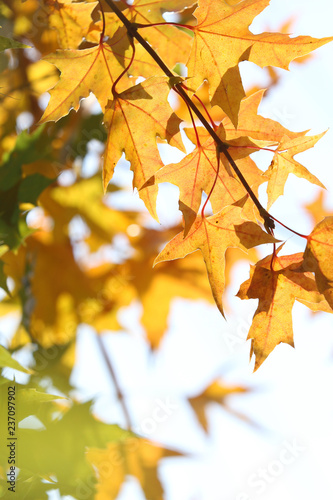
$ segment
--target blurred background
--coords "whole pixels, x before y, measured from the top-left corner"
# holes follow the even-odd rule
[[[137,466],[128,454],[123,472],[120,458],[117,462],[108,489],[101,488],[95,498],[94,485],[103,478],[99,440],[87,439],[80,456],[73,455],[72,461],[88,460],[91,480],[86,479],[88,467],[71,471],[81,482],[72,485],[64,472],[61,482],[50,487],[51,476],[38,477],[38,462],[31,460],[36,469],[24,479],[38,498],[77,500],[88,498],[195,500],[256,500],[332,498],[331,464],[333,444],[332,424],[333,332],[331,315],[314,313],[296,301],[293,311],[295,349],[281,343],[254,374],[254,360],[249,362],[250,343],[245,341],[258,302],[235,298],[241,283],[249,277],[249,261],[239,255],[229,256],[230,281],[225,296],[227,319],[223,319],[212,300],[198,251],[184,260],[161,264],[152,270],[152,262],[164,243],[179,231],[178,188],[161,184],[157,205],[161,225],[151,219],[137,193],[131,190],[132,176],[127,160],[122,159],[103,199],[100,158],[106,141],[98,103],[92,95],[81,103],[81,109],[56,124],[47,125],[43,145],[52,136],[49,146],[58,159],[33,158],[25,173],[40,172],[52,180],[58,168],[59,179],[41,194],[39,204],[27,215],[27,227],[39,229],[41,236],[4,258],[12,299],[2,292],[0,341],[21,364],[36,371],[33,375],[3,368],[3,377],[28,387],[69,398],[52,402],[50,409],[31,410],[20,427],[40,433],[60,415],[73,412],[73,401],[81,410],[64,431],[65,440],[81,426],[95,429],[95,422],[120,425],[157,444],[155,448],[142,450]],[[290,174],[284,193],[273,206],[270,213],[301,233],[308,234],[316,223],[333,212],[333,163],[331,154],[333,105],[333,45],[328,43],[303,60],[291,63],[290,71],[261,69],[248,62],[239,64],[246,91],[269,87],[258,113],[277,121],[292,131],[309,130],[311,135],[328,130],[317,146],[296,158],[325,184],[327,192]],[[285,30],[293,35],[332,36],[333,4],[328,0],[271,0],[269,7],[256,18],[250,29],[255,33]],[[10,97],[20,99],[23,108],[13,117],[16,133],[33,129],[48,101],[47,90],[57,79],[47,65],[34,70],[41,78],[39,83],[32,80],[25,96],[17,83],[22,62],[28,70],[56,44],[46,36],[44,27],[38,27],[33,41],[37,49],[26,49],[6,63],[17,89]],[[283,253],[302,252],[305,246],[301,239],[279,227],[275,236],[287,240]],[[263,151],[251,155],[259,167],[266,171],[273,154]],[[18,5],[2,5],[3,29],[16,25],[5,8],[19,11]],[[164,163],[180,161],[172,149],[162,145],[160,150]],[[14,134],[3,133],[2,154],[14,147]],[[31,20],[34,2],[28,0],[19,15]],[[40,310],[34,310],[28,298],[32,288]],[[267,245],[258,248],[258,256],[268,255],[272,249]],[[36,333],[33,343],[26,330],[28,322]],[[11,91],[4,67],[4,93]],[[265,183],[260,189],[260,200],[265,203]],[[9,97],[3,100],[4,109],[10,113]],[[42,494],[36,485],[49,484]]]

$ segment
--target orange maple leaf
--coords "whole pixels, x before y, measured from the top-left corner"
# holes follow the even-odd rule
[[[242,299],[259,299],[259,304],[252,321],[248,336],[251,341],[251,355],[255,354],[255,365],[254,370],[258,369],[275,347],[282,342],[294,347],[292,323],[292,310],[295,299],[315,311],[320,310],[327,311],[327,306],[324,296],[319,293],[312,272],[302,272],[303,254],[298,254],[276,257],[273,264],[273,271],[271,267],[272,255],[266,257],[251,267],[250,278],[242,284],[236,296]],[[277,251],[281,250],[282,244]]]
[[[199,4],[195,13],[198,23],[193,29],[195,35],[192,51],[188,63],[188,72],[194,91],[198,88],[204,79],[209,79],[212,103],[221,106],[236,127],[240,101],[245,96],[238,67],[238,63],[245,60],[251,61],[262,67],[267,66],[275,66],[288,69],[289,63],[294,59],[304,55],[332,40],[332,38],[317,39],[306,36],[292,38],[285,34],[279,33],[263,33],[256,35],[250,32],[248,28],[252,21],[263,9],[269,5],[269,0],[245,0],[232,6],[223,0],[207,0]]]
[[[195,150],[178,163],[171,163],[161,168],[145,183],[144,187],[165,182],[169,182],[178,186],[180,191],[179,202],[179,207],[183,214],[185,226],[184,235],[189,231],[196,218],[201,202],[203,190],[208,196],[215,214],[225,207],[232,204],[246,195],[246,190],[230,170],[227,160],[221,154],[221,161],[218,160],[215,143],[210,136],[203,145],[199,144]],[[229,151],[234,160],[240,160],[236,162],[251,187],[255,186],[255,191],[261,183],[265,182],[266,178],[250,158],[241,158],[248,155],[256,150],[256,145],[245,137],[236,139]],[[244,145],[253,147],[253,149],[245,149]]]
[[[192,226],[187,236],[184,238],[181,232],[173,238],[156,258],[154,264],[167,260],[171,260],[184,257],[188,254],[200,249],[203,255],[214,299],[221,313],[224,316],[223,308],[221,300],[225,285],[225,252],[228,247],[238,247],[246,251],[251,248],[260,244],[276,242],[276,239],[262,230],[259,225],[249,221],[245,221],[241,216],[242,207],[232,205],[225,208],[213,216],[206,218],[198,217]]]
[[[314,271],[318,288],[318,289],[325,297],[331,308],[333,309],[333,261],[332,257],[333,253],[333,215],[325,218],[318,224],[317,224],[311,233],[308,237],[308,241],[306,249],[304,253],[304,269]]]
[[[196,415],[198,420],[205,431],[208,432],[208,423],[206,413],[207,407],[211,403],[216,403],[220,405],[229,412],[245,420],[249,420],[247,418],[230,408],[226,401],[229,395],[242,394],[249,392],[247,388],[240,386],[227,385],[218,380],[214,380],[203,392],[196,396],[189,398],[189,402]]]

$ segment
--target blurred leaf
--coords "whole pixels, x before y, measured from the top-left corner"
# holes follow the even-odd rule
[[[38,174],[22,178],[22,166],[27,163],[33,162],[39,159],[50,157],[49,141],[43,133],[44,127],[40,127],[34,133],[30,135],[23,131],[18,137],[14,149],[4,156],[4,161],[0,168],[0,231],[3,244],[7,244],[11,248],[16,249],[19,245],[31,231],[28,228],[25,219],[25,214],[20,212],[19,203],[31,203],[36,204],[40,194],[53,180]]]
[[[117,425],[111,425],[100,422],[93,417],[90,410],[91,402],[82,404],[74,404],[72,408],[48,423],[45,430],[20,429],[20,453],[17,464],[23,470],[28,471],[33,476],[56,478],[56,484],[49,484],[50,489],[59,488],[62,495],[71,495],[75,498],[82,498],[79,491],[84,491],[88,495],[83,498],[93,498],[96,481],[92,470],[86,459],[86,447],[104,447],[106,442],[119,442],[135,435],[127,431],[123,430]]]
[[[125,481],[128,475],[133,476],[138,480],[143,491],[147,499],[160,500],[164,498],[163,488],[159,479],[157,468],[160,460],[166,457],[179,456],[182,454],[158,445],[141,438],[128,436],[128,439],[118,442],[108,443],[106,449],[99,449],[95,448],[87,450],[87,459],[97,470],[98,483],[96,487],[97,492],[94,500],[115,500],[118,496],[122,485]]]
[[[17,48],[29,48],[29,46],[16,41],[12,39],[6,37],[0,36],[0,52],[10,48],[12,49]]]
[[[10,292],[7,285],[7,277],[4,272],[3,268],[4,266],[4,262],[2,261],[0,261],[0,287],[8,294],[10,294]]]
[[[206,413],[209,405],[212,403],[218,404],[231,413],[237,413],[227,407],[227,402],[228,396],[236,394],[243,394],[248,392],[248,388],[240,386],[226,385],[222,382],[218,380],[215,380],[199,395],[188,399],[196,415],[198,420],[205,431],[208,432],[208,422]],[[241,418],[245,418],[238,414]]]
[[[7,349],[0,345],[0,367],[5,368],[3,367],[8,367],[29,374],[31,373],[31,370],[24,368],[19,362],[14,359],[8,351]]]

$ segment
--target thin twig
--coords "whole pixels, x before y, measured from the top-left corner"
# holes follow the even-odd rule
[[[106,350],[104,343],[100,335],[96,333],[96,339],[100,349],[102,355],[106,364],[114,385],[116,390],[116,394],[120,404],[122,408],[126,423],[126,428],[131,431],[133,428],[129,411],[126,405],[124,396],[119,384],[116,374],[111,362],[109,354]]]

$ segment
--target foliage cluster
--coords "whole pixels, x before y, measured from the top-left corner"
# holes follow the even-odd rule
[[[103,342],[105,332],[123,330],[118,313],[135,302],[142,304],[141,324],[151,349],[157,349],[167,328],[170,305],[175,297],[215,303],[223,316],[222,296],[230,280],[230,269],[240,258],[252,261],[249,279],[242,284],[237,295],[241,299],[260,299],[248,336],[257,369],[280,342],[293,346],[292,311],[295,299],[314,311],[333,312],[333,273],[332,260],[333,216],[319,220],[309,236],[290,230],[304,240],[304,251],[286,256],[274,233],[276,223],[286,227],[286,221],[277,221],[268,211],[282,194],[290,173],[324,188],[320,180],[293,157],[314,146],[323,134],[309,136],[306,131],[294,132],[257,113],[265,91],[257,88],[245,95],[239,68],[241,61],[249,61],[267,69],[275,85],[277,76],[272,66],[287,69],[290,62],[333,40],[266,32],[255,35],[248,29],[254,18],[269,4],[269,0],[205,0],[123,1],[17,0],[1,2],[1,49],[0,172],[0,285],[4,291],[0,314],[16,319],[17,328],[7,345],[0,350],[1,398],[5,400],[10,386],[5,369],[10,368],[24,372],[27,379],[17,382],[17,430],[20,440],[17,485],[21,499],[44,499],[52,488],[75,498],[116,499],[127,475],[136,476],[147,499],[163,499],[163,489],[157,472],[161,458],[180,454],[135,435],[125,400]],[[77,332],[82,323],[92,327],[114,383],[128,430],[101,422],[92,415],[91,403],[76,402],[70,377],[74,366]],[[178,187],[183,226],[153,229],[144,210],[115,209],[115,202],[125,191],[113,176],[128,160],[133,174],[133,185],[150,215],[158,221],[156,206],[159,183],[171,183]],[[217,380],[189,401],[204,429],[209,430],[204,410],[210,402],[224,404],[228,394],[246,392],[246,388],[226,386]],[[254,162],[252,152],[270,150],[273,159],[264,173]],[[160,152],[166,144],[184,155],[178,163],[163,163]],[[6,494],[7,457],[1,446],[2,496]],[[258,187],[267,182],[268,207],[264,208],[258,199]],[[255,246],[271,243],[272,253],[259,261]],[[21,354],[28,356],[30,369],[23,368],[15,358]],[[45,451],[57,448],[61,438],[62,456]],[[19,130],[23,122],[31,124],[31,133]],[[1,428],[6,428],[6,407],[1,414]],[[31,415],[40,423],[37,429],[31,426]],[[49,89],[50,99],[46,107],[45,94]],[[183,144],[194,144],[190,153]],[[99,106],[91,104],[93,93]]]

